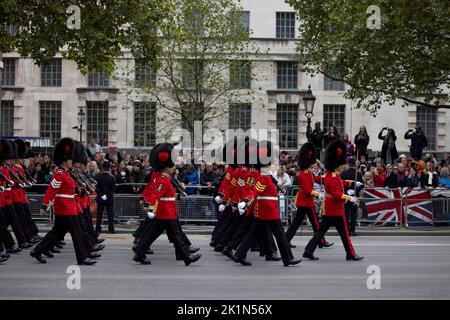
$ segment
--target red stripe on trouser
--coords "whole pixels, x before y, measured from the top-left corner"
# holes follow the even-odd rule
[[[315,208],[316,207],[311,207],[311,210],[313,218],[313,222],[316,227],[317,232],[320,228],[320,226],[317,215]],[[324,236],[323,238],[319,239],[319,243],[322,245],[326,243]]]
[[[355,252],[351,242],[348,230],[348,226],[347,223],[346,218],[345,216],[341,216],[341,217],[343,220],[345,232],[348,243],[352,256],[355,256]]]

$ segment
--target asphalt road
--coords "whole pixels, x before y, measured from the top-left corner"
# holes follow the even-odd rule
[[[316,262],[304,261],[296,266],[286,268],[279,262],[266,262],[255,253],[250,253],[248,258],[254,265],[250,267],[242,267],[208,247],[209,237],[205,235],[190,235],[191,242],[201,247],[202,259],[186,268],[182,261],[175,261],[174,251],[164,235],[152,246],[156,254],[147,256],[152,259],[152,265],[145,266],[132,262],[131,235],[117,235],[106,236],[106,248],[101,252],[103,256],[96,266],[81,266],[81,289],[69,290],[66,285],[69,276],[66,272],[68,266],[76,262],[70,239],[61,253],[44,265],[38,263],[28,255],[28,251],[12,256],[10,260],[0,266],[0,299],[263,299],[450,299],[450,237],[437,236],[403,237],[361,236],[353,238],[355,249],[366,258],[358,263],[345,261],[344,248],[337,237],[328,237],[328,241],[338,242],[334,247],[316,251],[321,260]],[[368,289],[367,284],[368,277],[367,268],[373,264],[380,268],[380,289]],[[294,256],[300,256],[308,238],[296,237],[293,242],[299,246],[294,251]]]

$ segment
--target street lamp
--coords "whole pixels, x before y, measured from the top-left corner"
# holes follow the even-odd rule
[[[80,143],[82,143],[83,127],[83,122],[84,124],[86,114],[85,113],[82,106],[80,109],[77,115],[78,117],[79,128],[80,136]]]
[[[311,131],[311,119],[313,115],[313,112],[316,98],[312,93],[310,84],[307,90],[303,97],[303,101],[305,108],[305,114],[307,118],[307,130],[306,134],[308,141],[310,141]]]

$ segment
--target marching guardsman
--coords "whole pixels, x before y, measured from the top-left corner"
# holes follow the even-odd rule
[[[233,177],[235,171],[238,167],[236,154],[237,142],[237,136],[234,139],[227,142],[222,149],[222,159],[227,165],[223,178],[219,186],[217,195],[214,200],[218,205],[218,219],[213,231],[211,239],[210,246],[215,247],[218,237],[221,236],[228,225],[232,209],[229,202],[232,197],[234,189],[236,186],[236,181]]]
[[[154,220],[150,229],[145,235],[143,235],[137,246],[133,249],[135,253],[133,260],[142,264],[151,264],[150,260],[145,257],[146,251],[155,240],[165,231],[169,239],[171,239],[175,247],[176,251],[184,261],[186,266],[200,259],[201,254],[191,254],[181,238],[181,233],[177,221],[178,212],[175,191],[171,182],[170,177],[174,170],[175,165],[172,159],[173,144],[164,143],[155,148],[151,155],[150,160],[153,170],[159,172],[160,176],[154,182],[155,184],[154,189],[150,196],[149,201],[144,204],[144,208],[149,218]]]
[[[340,236],[346,251],[346,260],[359,260],[364,259],[356,254],[350,239],[348,228],[344,211],[344,204],[348,201],[358,204],[358,199],[354,196],[344,194],[344,183],[348,184],[352,182],[341,180],[338,168],[345,163],[346,155],[347,151],[345,143],[340,140],[335,140],[326,147],[324,166],[327,171],[324,178],[325,198],[322,207],[322,221],[319,228],[307,245],[304,252],[303,257],[312,260],[319,260],[314,255],[315,250],[326,233],[331,226],[335,226]]]
[[[251,205],[253,201],[256,201],[256,206],[254,210],[255,219],[249,231],[238,248],[234,256],[236,262],[246,266],[252,265],[246,258],[246,254],[258,237],[265,232],[267,227],[271,231],[275,238],[283,261],[284,266],[296,265],[301,262],[301,259],[294,259],[284,232],[278,207],[278,191],[269,171],[272,160],[273,154],[271,143],[267,141],[258,142],[257,155],[257,166],[261,174],[255,183],[255,186],[249,195],[246,195],[244,201],[238,204],[239,211],[244,211]]]
[[[41,214],[45,214],[50,204],[50,201],[53,201],[55,219],[53,228],[46,235],[42,240],[29,254],[42,264],[47,262],[41,255],[46,253],[59,241],[64,238],[65,234],[69,232],[71,236],[75,251],[78,265],[91,265],[97,262],[89,258],[89,253],[83,243],[82,233],[77,214],[77,205],[75,201],[75,182],[72,178],[69,172],[75,158],[75,144],[73,139],[69,138],[62,138],[55,147],[53,158],[56,167],[42,203]]]
[[[300,171],[298,174],[298,180],[299,190],[295,199],[295,204],[297,207],[297,211],[296,216],[292,223],[286,232],[286,237],[289,242],[291,248],[295,248],[297,246],[292,245],[291,241],[295,235],[299,227],[303,222],[305,216],[307,216],[312,226],[314,232],[317,232],[319,228],[319,222],[315,207],[315,198],[320,196],[320,192],[314,190],[314,184],[316,180],[311,170],[311,166],[316,163],[316,146],[312,143],[308,142],[303,144],[298,153],[297,161]],[[333,245],[333,243],[328,243],[323,237],[319,243],[319,247],[328,247]]]
[[[32,247],[32,244],[28,243],[26,235],[22,227],[20,219],[14,208],[13,195],[15,197],[20,186],[14,182],[9,168],[15,158],[15,145],[11,141],[1,140],[0,143],[0,148],[3,153],[3,162],[0,168],[0,180],[2,185],[6,186],[6,187],[3,193],[3,210],[6,221],[5,227],[11,226],[17,241],[20,248],[28,248]],[[19,202],[20,200],[20,194],[19,196]]]

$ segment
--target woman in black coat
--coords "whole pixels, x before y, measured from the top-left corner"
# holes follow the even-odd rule
[[[432,162],[427,162],[426,165],[425,169],[422,174],[420,178],[421,184],[422,187],[431,188],[437,188],[439,179],[438,178],[437,173],[434,168],[434,166]]]
[[[395,143],[397,139],[394,129],[385,127],[379,132],[378,139],[383,140],[382,150],[381,153],[381,157],[385,165],[386,164],[391,164],[398,158],[398,154]],[[383,133],[386,129],[387,131],[386,135],[383,135]]]
[[[358,157],[358,160],[365,162],[367,161],[367,149],[370,139],[369,134],[368,136],[367,130],[365,126],[361,126],[359,132],[355,137],[354,140],[356,153]]]

